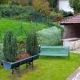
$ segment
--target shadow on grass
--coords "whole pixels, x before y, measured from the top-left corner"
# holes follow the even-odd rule
[[[69,60],[68,57],[62,57],[54,56],[56,57],[52,56],[40,56],[40,59],[44,59],[51,60],[55,59],[56,61],[56,59],[59,60],[66,60],[64,59]]]

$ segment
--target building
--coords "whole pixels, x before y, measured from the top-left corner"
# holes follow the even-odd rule
[[[64,25],[64,32],[63,37],[64,39],[69,38],[76,38],[74,37],[79,38],[80,38],[80,13],[79,13],[77,14],[76,14],[72,16],[66,18],[61,21],[60,22],[61,25]]]
[[[69,0],[58,0],[58,6],[59,10],[63,10],[69,12],[74,12],[72,8],[71,8],[69,4]]]
[[[76,14],[72,16],[66,18],[61,21],[60,22],[61,25],[64,25],[64,30],[63,37],[62,41],[63,39],[63,45],[66,46],[70,46],[70,50],[72,51],[76,50],[75,53],[80,53],[80,13],[79,13],[77,14]]]

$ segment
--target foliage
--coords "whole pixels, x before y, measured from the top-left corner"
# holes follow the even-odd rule
[[[69,0],[70,6],[74,9],[74,13],[79,13],[80,11],[80,0]]]
[[[50,7],[55,8],[57,7],[57,0],[48,0],[50,4]]]
[[[35,31],[31,31],[27,34],[26,45],[26,50],[29,54],[34,55],[38,53],[39,48],[37,39],[37,35]]]
[[[0,0],[0,4],[2,4],[2,0]]]
[[[57,27],[59,30],[60,28],[61,34],[62,35],[64,31],[63,27],[57,22],[54,22],[53,25]]]
[[[15,5],[19,5],[26,6],[30,4],[31,5],[32,0],[0,0],[0,4],[6,4]]]
[[[64,16],[63,17],[73,16],[73,13],[71,12],[67,12],[63,10],[62,10],[58,13],[60,13]]]
[[[31,5],[32,5],[32,0],[28,0],[28,4]]]
[[[0,4],[7,4],[9,0],[0,0]]]
[[[56,22],[57,20],[57,22],[62,20],[63,18],[62,14],[54,12],[50,12],[49,17],[50,15],[50,20],[51,18],[52,22]]]
[[[61,32],[59,28],[58,30],[58,28],[54,26],[55,27],[47,28],[49,29],[45,29],[38,31],[37,35],[38,33],[38,41],[40,42],[37,42],[41,45],[58,45],[61,41]]]
[[[49,2],[45,0],[33,0],[32,4],[34,8],[37,12],[42,12],[42,13],[47,15],[47,13],[48,15],[50,10],[49,3]]]
[[[33,11],[34,10],[32,6],[25,6],[23,7],[19,5],[0,5],[0,16],[2,17],[6,17],[16,19],[25,19],[26,17],[26,21],[28,19],[30,15]]]
[[[28,0],[9,0],[9,4],[14,5],[18,5],[27,6],[28,4]]]
[[[2,18],[0,20],[0,41],[3,41],[4,34],[8,31],[6,30],[12,30],[14,34],[15,34],[17,38],[22,35],[26,37],[26,32],[29,32],[31,28],[32,29],[34,27],[38,30],[40,30],[44,28],[48,28],[49,26],[44,23],[39,23],[31,22],[33,23],[26,21],[25,23],[23,20],[22,24],[22,28],[21,25],[21,21],[17,20],[10,19]],[[4,25],[4,23],[5,23],[5,24]]]
[[[23,36],[19,36],[17,39],[18,42],[21,43],[25,42],[25,37]]]
[[[10,76],[11,70],[6,71],[8,70],[6,70],[2,67],[0,67],[0,79],[3,80],[28,80],[26,79],[33,80],[66,80],[71,74],[75,72],[75,70],[77,70],[80,64],[80,54],[78,54],[70,53],[70,57],[69,61],[67,57],[55,57],[51,56],[53,57],[49,56],[51,57],[47,56],[41,57],[41,55],[39,59],[35,60],[34,64],[35,70],[31,70],[31,68],[27,68],[26,70],[25,65],[20,66],[21,71],[21,75],[22,75],[20,78],[16,75],[18,74],[14,74],[17,76],[13,77],[15,76],[13,75]],[[44,77],[43,75],[44,73]]]
[[[19,1],[21,0],[10,0],[7,2],[11,5],[19,5]]]
[[[3,44],[0,44],[0,65],[1,67],[1,63],[4,58],[3,49]]]
[[[5,35],[4,36],[3,50],[4,56],[6,61],[10,61],[11,62],[15,61],[18,53],[18,49],[16,37],[15,38],[12,32],[13,31],[7,31]]]

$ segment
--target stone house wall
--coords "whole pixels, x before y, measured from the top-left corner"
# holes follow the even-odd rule
[[[63,39],[70,38],[76,38],[74,37],[79,38],[80,38],[80,25],[79,24],[77,25],[65,25],[64,30]]]

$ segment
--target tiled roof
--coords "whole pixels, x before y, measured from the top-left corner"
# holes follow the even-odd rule
[[[65,24],[79,24],[80,22],[80,13],[79,13],[77,14],[76,14],[67,18],[66,18],[59,22],[59,23],[64,25]]]

